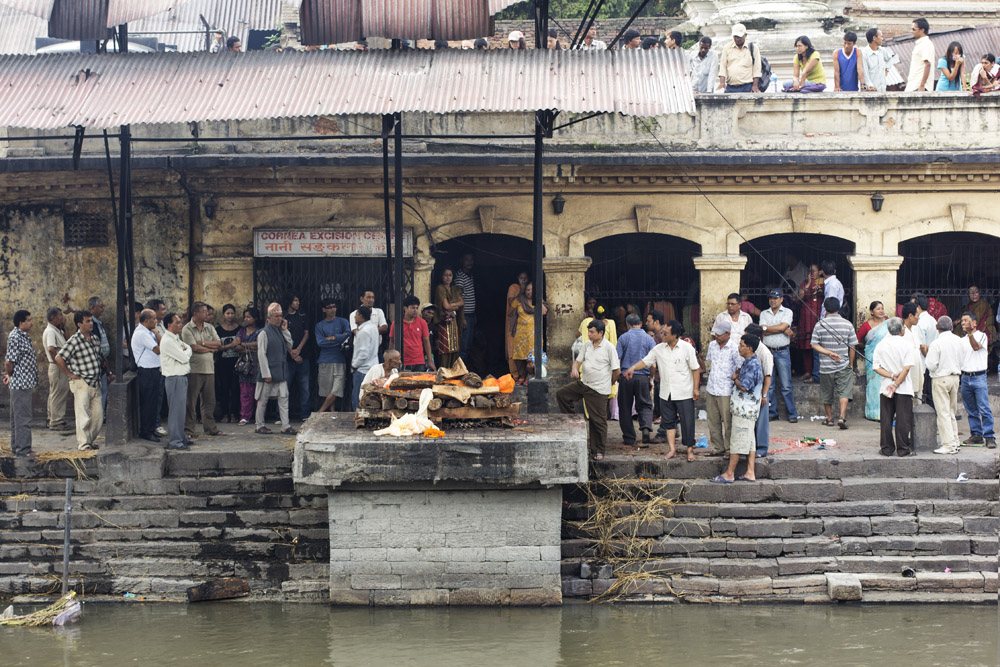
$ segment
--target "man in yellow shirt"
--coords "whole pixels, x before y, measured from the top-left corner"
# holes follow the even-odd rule
[[[723,48],[719,61],[719,74],[720,80],[719,87],[724,89],[726,93],[752,92],[759,93],[759,80],[761,76],[761,55],[758,48],[747,43],[747,33],[745,25],[737,23],[733,26],[732,33],[733,41]]]

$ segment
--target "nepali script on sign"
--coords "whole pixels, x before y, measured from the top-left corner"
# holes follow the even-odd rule
[[[386,257],[385,232],[376,228],[354,228],[332,230],[310,229],[254,230],[254,254],[258,257],[314,257],[331,256],[354,257]],[[403,236],[403,255],[411,258],[413,254],[412,229],[405,228]],[[395,243],[395,234],[393,233],[391,242]]]

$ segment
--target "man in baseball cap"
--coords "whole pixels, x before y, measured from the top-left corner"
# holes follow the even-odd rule
[[[715,322],[711,332],[715,339],[709,344],[706,356],[706,364],[710,367],[706,389],[705,401],[712,455],[728,455],[731,442],[731,424],[730,399],[733,387],[732,375],[739,367],[741,363],[737,341],[731,337],[732,326],[731,322],[723,320]]]
[[[758,83],[761,76],[761,56],[758,46],[747,43],[747,31],[745,25],[738,23],[732,27],[732,42],[726,45],[720,54],[719,71],[720,82],[719,87],[724,89],[726,93],[752,92],[759,93]]]
[[[793,314],[791,310],[783,306],[783,292],[779,289],[772,289],[769,293],[769,308],[761,311],[759,323],[763,330],[762,342],[773,354],[774,372],[768,391],[769,420],[779,419],[776,397],[777,391],[776,385],[780,382],[782,399],[785,405],[787,418],[790,423],[797,423],[798,419],[791,382],[790,343],[792,336]]]

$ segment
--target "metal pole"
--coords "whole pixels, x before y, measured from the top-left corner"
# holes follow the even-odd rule
[[[534,164],[533,187],[533,276],[534,292],[533,297],[535,306],[534,317],[534,341],[535,379],[541,380],[543,331],[542,300],[544,296],[544,281],[543,258],[544,253],[543,196],[543,180],[542,165],[547,111],[537,111],[535,117]]]
[[[394,116],[395,125],[394,138],[394,197],[395,209],[394,213],[395,229],[395,252],[394,275],[395,299],[395,313],[394,322],[399,325],[395,327],[394,345],[397,350],[403,351],[402,341],[404,288],[403,257],[403,222],[402,143],[402,132],[401,113],[396,112]]]
[[[384,214],[386,254],[386,286],[394,285],[392,236],[391,227],[390,200],[389,157],[389,134],[393,127],[393,114],[384,114],[382,118],[382,138],[383,184]]]
[[[69,561],[70,555],[71,520],[72,478],[66,478],[65,483],[64,527],[64,545],[62,579],[62,595],[66,595],[68,591]]]
[[[125,330],[126,314],[128,300],[126,287],[126,271],[128,248],[127,226],[129,193],[128,181],[130,177],[128,171],[130,147],[130,126],[121,126],[120,133],[119,197],[116,243],[118,257],[117,276],[116,321],[116,330],[120,336]],[[109,341],[114,351],[115,359],[115,374],[118,379],[122,378],[124,374],[124,358],[122,345],[113,341]]]
[[[650,1],[651,0],[644,0],[643,2],[636,10],[620,30],[614,39],[607,45],[609,50],[614,49],[621,38]]]

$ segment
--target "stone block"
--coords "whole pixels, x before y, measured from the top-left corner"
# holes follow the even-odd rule
[[[917,579],[912,577],[904,577],[898,574],[876,573],[859,573],[857,576],[862,585],[863,590],[900,591],[915,590],[917,587]]]
[[[356,590],[397,589],[401,588],[401,576],[389,574],[374,575],[358,574],[352,574],[350,578],[352,588]]]
[[[564,597],[590,597],[593,593],[593,584],[590,579],[572,578],[562,578],[562,593]]]
[[[328,566],[330,575],[379,575],[400,574],[392,569],[392,564],[384,561],[331,561]]]
[[[545,606],[556,606],[561,605],[562,600],[559,588],[520,588],[520,589],[510,589],[509,605],[514,606],[530,606],[534,607]]]
[[[385,548],[350,548],[350,561],[373,561],[402,560],[387,557],[394,550]]]
[[[709,577],[694,577],[674,577],[668,580],[671,588],[677,595],[704,594],[710,594],[719,592],[720,579]]]
[[[787,539],[781,539],[782,547],[782,554],[803,554],[805,551],[807,543],[805,539],[801,538],[795,538]]]
[[[858,577],[852,574],[838,573],[828,573],[826,576],[828,594],[831,600],[840,601],[860,601],[862,598],[862,586]]]
[[[786,503],[758,503],[753,505],[731,504],[722,504],[716,505],[718,516],[729,518],[786,518],[805,517],[807,508],[802,504]]]
[[[889,501],[864,501],[852,502],[846,501],[837,503],[808,503],[807,508],[807,516],[863,516],[890,515],[894,513],[893,503]]]
[[[888,553],[913,551],[916,547],[916,538],[911,535],[874,535],[868,538],[869,547],[874,555]]]
[[[740,523],[734,519],[716,518],[710,521],[711,530],[712,534],[720,536],[730,534],[735,534]]]
[[[970,479],[965,482],[958,482],[952,481],[948,483],[949,489],[948,498],[952,500],[978,500],[997,501],[1000,494],[1000,485],[995,478],[993,479]]]
[[[878,501],[904,498],[904,485],[902,480],[898,479],[874,478],[846,478],[842,480],[843,486],[843,501]]]
[[[756,553],[758,557],[776,557],[784,554],[784,541],[781,539],[765,539],[756,539]]]
[[[557,548],[561,547],[560,532],[558,528],[550,531],[535,530],[505,531],[506,541],[506,546],[547,546]]]
[[[368,606],[372,603],[371,592],[367,590],[358,590],[335,588],[331,585],[329,603],[334,606]]]
[[[760,520],[751,522],[741,522],[737,528],[737,534],[740,537],[759,538],[776,538],[791,537],[793,532],[792,526],[791,522],[782,520]]]
[[[969,537],[970,546],[973,553],[983,555],[996,555],[998,552],[998,540],[997,536],[982,536],[974,535]]]
[[[915,538],[915,547],[916,551],[932,552],[945,555],[970,554],[971,550],[969,537],[965,536],[945,535],[941,535],[927,536],[921,535]]]
[[[460,565],[457,563],[449,563],[445,564],[434,562],[386,562],[385,564],[388,568],[387,572],[392,574],[405,575],[438,575],[445,571],[445,566]]]
[[[560,546],[562,558],[571,558],[584,557],[592,555],[594,542],[590,539],[579,538],[575,539],[569,539],[563,540]]]
[[[963,523],[965,533],[979,533],[996,536],[1000,532],[1000,518],[996,517],[965,517]]]
[[[704,539],[663,537],[654,544],[651,549],[651,554],[681,554],[688,555],[693,553],[726,552],[726,539],[708,538]]]
[[[701,520],[681,519],[674,518],[662,520],[662,528],[659,534],[663,534],[671,536],[686,537],[708,537],[711,533],[708,520]]]
[[[872,524],[870,519],[866,517],[847,517],[843,518],[827,518],[823,519],[823,534],[829,536],[867,536],[872,534]]]
[[[959,500],[955,501],[947,500],[935,500],[932,504],[932,509],[927,513],[935,515],[985,516],[997,516],[998,504],[986,501],[979,501]]]
[[[196,525],[221,525],[227,523],[228,515],[226,512],[212,511],[191,511],[189,512],[183,512],[178,516],[179,525],[183,526]]]
[[[365,533],[354,536],[338,536],[337,540],[338,544],[343,543],[355,546],[380,546],[398,548],[444,548],[447,535],[440,533],[405,533],[387,532],[385,533]],[[350,538],[356,538],[359,542],[363,540],[371,540],[371,544],[352,543]]]
[[[946,533],[958,533],[963,531],[964,527],[964,522],[962,517],[954,516],[920,516],[918,520],[919,533],[923,534]]]
[[[904,498],[917,500],[930,499],[944,499],[948,498],[948,482],[945,480],[930,479],[924,480],[915,480],[907,479],[903,481],[903,488]]]
[[[768,576],[762,576],[760,577],[754,577],[735,579],[723,579],[719,580],[719,585],[718,594],[722,596],[731,597],[739,597],[759,595],[766,595],[772,593],[772,579]]]
[[[912,517],[888,516],[879,516],[870,518],[871,532],[876,535],[913,534],[917,533],[917,519]]]
[[[986,571],[982,573],[984,580],[984,592],[989,593],[998,593],[998,573],[995,571]]]
[[[445,535],[445,546],[450,547],[502,547],[508,545],[507,533],[501,532],[481,532],[479,533],[452,533]]]
[[[796,503],[819,502],[832,502],[844,500],[844,492],[840,480],[787,479],[774,482],[775,497],[780,501]]]
[[[810,557],[833,556],[839,556],[842,552],[840,541],[834,538],[806,538],[805,543],[805,554]]]
[[[864,554],[869,552],[870,548],[867,538],[863,537],[849,536],[840,537],[841,549],[841,553],[845,555]]]
[[[984,588],[984,578],[982,572],[916,572],[917,590],[953,591],[955,590],[981,592]]]
[[[524,547],[507,547],[487,548],[483,557],[484,560],[495,561],[521,561],[540,560],[541,556],[540,547],[534,546],[526,546]],[[467,560],[475,560],[475,558],[470,558]],[[453,551],[461,551],[457,549]]]
[[[718,577],[747,577],[764,576],[769,577],[778,575],[778,566],[775,559],[763,558],[756,559],[723,559],[713,560],[710,564],[710,575]]]
[[[592,580],[593,592],[594,596],[599,596],[605,593],[614,585],[617,580],[612,578],[607,579],[596,579]]]
[[[517,562],[495,563],[498,565],[505,565],[506,572],[510,575],[549,575],[558,574],[559,568],[558,563],[553,561],[515,561]],[[483,564],[494,564],[489,562]]]
[[[730,503],[753,503],[769,501],[774,499],[774,484],[769,480],[760,480],[754,484],[714,484],[706,480],[704,481],[699,480],[692,483],[684,493],[684,501],[689,502]]]
[[[788,589],[822,587],[826,587],[826,577],[820,573],[813,575],[787,576],[784,577],[780,576],[772,577],[772,587],[776,592],[781,589]]]
[[[473,588],[458,590],[451,590],[449,596],[449,604],[453,606],[500,606],[510,604],[511,592],[509,589],[503,589],[483,588],[479,589]]]

